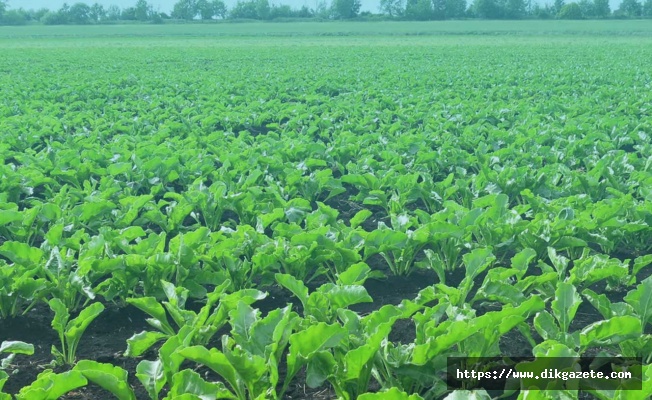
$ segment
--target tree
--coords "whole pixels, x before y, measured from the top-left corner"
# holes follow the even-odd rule
[[[94,3],[90,8],[89,16],[90,18],[93,22],[99,22],[105,20],[107,17],[106,11],[102,5],[98,3]]]
[[[539,19],[550,19],[552,16],[552,9],[547,4],[545,7],[541,7],[539,4],[535,4],[533,8],[532,15]]]
[[[583,18],[593,18],[595,15],[595,4],[590,0],[579,0],[578,4],[580,8],[581,12]]]
[[[120,19],[121,17],[121,11],[119,7],[115,5],[112,5],[107,8],[106,13],[106,20],[111,21],[116,21]]]
[[[88,24],[91,20],[90,16],[91,10],[89,6],[84,3],[79,2],[74,4],[70,7],[68,11],[69,21],[75,24]]]
[[[12,25],[16,26],[21,25],[25,25],[28,20],[28,14],[24,9],[20,8],[21,9],[15,9],[5,10],[0,17],[0,25]]]
[[[432,19],[438,20],[442,20],[446,19],[447,15],[446,4],[446,0],[432,0]]]
[[[626,16],[631,18],[640,17],[642,14],[642,8],[643,10],[642,4],[635,0],[623,0],[619,8],[621,13]]]
[[[217,18],[225,19],[227,15],[227,8],[225,3],[221,0],[213,0],[212,5],[213,10],[214,12],[214,16],[219,17]]]
[[[235,6],[231,10],[230,17],[236,19],[258,19],[256,4],[254,1],[238,1]]]
[[[313,12],[308,6],[304,5],[296,12],[296,17],[301,18],[310,18],[314,17],[314,13]]]
[[[462,18],[465,16],[467,5],[466,0],[446,0],[446,18],[450,19],[453,18]]]
[[[198,12],[196,5],[196,0],[180,0],[174,4],[172,14],[172,18],[179,19],[190,20],[194,19]]]
[[[642,8],[642,15],[647,18],[651,18],[652,16],[652,0],[646,0]]]
[[[509,19],[520,19],[525,17],[526,13],[526,5],[524,0],[507,0],[505,4],[505,8],[504,13],[505,17]]]
[[[385,14],[391,17],[401,16],[404,11],[404,7],[403,0],[380,0],[380,11]]]
[[[145,0],[138,0],[134,8],[134,15],[136,20],[141,21],[146,21],[150,19],[153,13],[153,7]]]
[[[334,18],[339,19],[348,19],[355,18],[359,13],[361,6],[361,0],[333,0],[331,7],[331,11]]]
[[[558,19],[566,19],[575,20],[582,19],[582,14],[580,6],[576,3],[572,2],[574,3],[569,3],[564,5],[558,15]]]
[[[501,17],[501,10],[499,4],[494,0],[475,0],[473,5],[474,11],[476,16],[483,19],[497,19]]]
[[[407,0],[405,12],[405,16],[409,19],[414,20],[428,20],[432,19],[433,12],[432,3],[430,0]]]
[[[28,19],[32,21],[41,21],[41,20],[45,14],[46,14],[51,11],[50,10],[46,8],[41,8],[37,10],[31,10],[27,11],[28,15]]]
[[[40,22],[41,22],[45,25],[60,25],[65,23],[64,19],[60,13],[61,12],[53,11],[49,11],[41,17]]]
[[[129,7],[125,8],[121,11],[119,19],[125,21],[135,21],[137,20],[135,7]]]
[[[316,6],[313,14],[317,17],[321,19],[325,19],[329,18],[331,13],[331,9],[327,1],[328,0],[316,0]]]
[[[269,19],[270,15],[270,6],[268,0],[256,0],[256,12],[258,19],[262,19],[265,20]]]
[[[563,0],[555,0],[554,2],[553,9],[553,13],[556,15],[560,13],[561,11],[561,10],[565,4],[565,1]]]
[[[213,8],[213,3],[208,1],[209,0],[197,0],[196,5],[197,10],[201,19],[204,20],[208,20],[212,19],[215,14]]]
[[[594,0],[594,8],[593,6],[594,15],[599,18],[606,18],[610,16],[611,15],[611,11],[609,3],[609,0]]]
[[[269,19],[286,18],[290,18],[294,16],[294,13],[292,9],[289,5],[278,5],[280,6],[273,5],[270,10],[269,17]]]
[[[7,1],[5,0],[0,0],[0,20],[2,20],[5,12],[6,12],[7,8]]]

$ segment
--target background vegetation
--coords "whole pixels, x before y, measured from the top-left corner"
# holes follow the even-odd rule
[[[445,0],[380,0],[379,13],[361,12],[361,0],[319,0],[314,8],[304,6],[298,9],[282,4],[270,4],[269,0],[239,0],[230,10],[222,0],[178,0],[170,14],[159,12],[146,0],[137,0],[133,6],[122,9],[116,5],[105,7],[97,3],[90,5],[84,2],[66,3],[58,10],[44,8],[37,10],[16,7],[5,0],[0,0],[0,25],[22,25],[39,23],[49,25],[84,24],[106,24],[126,22],[142,22],[157,23],[187,21],[250,20],[282,21],[287,20],[419,20],[478,19],[571,19],[623,19],[652,18],[652,0],[622,0],[617,9],[612,10],[608,0],[581,0],[567,3],[563,0],[556,0],[551,4],[540,5],[530,0]]]

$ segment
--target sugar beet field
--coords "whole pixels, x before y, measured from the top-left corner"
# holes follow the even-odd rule
[[[647,21],[560,22],[554,21],[495,22],[461,21],[440,23],[314,23],[0,28],[0,399],[363,399],[649,399],[652,395],[652,106],[652,25]],[[632,379],[497,379],[493,381],[461,378],[450,370],[542,372],[541,365],[570,373],[591,369]]]

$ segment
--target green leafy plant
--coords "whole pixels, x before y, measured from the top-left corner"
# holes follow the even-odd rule
[[[275,399],[282,398],[282,393],[277,393],[277,386],[279,382],[279,367],[281,359],[297,320],[296,314],[292,313],[290,307],[274,310],[261,319],[259,311],[253,309],[244,302],[240,302],[237,308],[230,312],[230,323],[232,327],[232,336],[223,335],[221,351],[213,348],[209,350],[202,346],[194,346],[183,349],[179,354],[185,358],[207,366],[223,378],[230,388],[230,397],[244,400],[249,399]]]
[[[160,303],[154,297],[147,297],[128,299],[127,302],[141,310],[151,317],[146,320],[157,331],[144,331],[134,335],[128,340],[127,356],[135,357],[144,353],[158,341],[174,337],[182,327],[193,329],[193,344],[206,345],[220,328],[228,322],[229,311],[236,307],[240,301],[251,304],[264,298],[265,294],[255,289],[246,289],[230,294],[225,293],[231,284],[228,280],[216,287],[207,297],[206,303],[198,313],[186,308],[186,302],[188,298],[188,290],[164,281],[161,284],[168,300]],[[172,318],[176,328],[169,322],[168,315]]]
[[[307,368],[307,383],[311,388],[319,387],[325,380],[329,381],[339,398],[346,399],[355,399],[368,390],[373,375],[376,369],[385,367],[379,361],[379,353],[397,319],[410,315],[396,306],[387,305],[361,318],[358,314],[350,310],[339,310],[339,318],[349,333],[349,337],[333,348],[332,352],[323,350],[314,354],[308,361]]]
[[[566,282],[559,282],[555,294],[555,299],[551,302],[552,315],[544,310],[537,314],[534,319],[534,326],[538,333],[546,340],[554,340],[572,349],[583,352],[590,347],[605,345],[616,345],[623,341],[642,335],[642,324],[640,319],[630,315],[613,315],[611,304],[607,304],[606,298],[601,297],[590,291],[585,291],[585,295],[596,305],[601,312],[605,312],[605,320],[595,322],[577,331],[570,331],[570,326],[582,301],[574,286]]]
[[[277,282],[292,293],[302,304],[304,318],[318,322],[332,322],[336,320],[338,311],[359,303],[372,302],[372,299],[362,285],[371,272],[366,264],[361,263],[350,267],[345,273],[339,275],[337,283],[326,283],[311,293],[303,282],[287,274],[275,274]]]
[[[87,385],[88,381],[80,371],[72,370],[61,373],[54,373],[51,369],[47,369],[39,374],[35,381],[29,385],[21,388],[20,392],[16,395],[16,399],[22,400],[43,399],[56,399],[71,391]]]
[[[88,360],[80,360],[72,370],[80,372],[89,382],[94,383],[113,394],[117,398],[121,400],[136,400],[135,393],[128,383],[128,373],[120,367],[109,364]]]
[[[55,315],[52,321],[52,327],[58,334],[61,348],[59,349],[52,345],[52,353],[55,358],[54,363],[59,364],[74,365],[76,358],[76,352],[80,341],[85,331],[92,321],[102,313],[104,306],[100,303],[94,303],[85,308],[80,311],[78,316],[71,321],[69,311],[61,300],[55,298],[49,301],[50,308],[54,311]]]

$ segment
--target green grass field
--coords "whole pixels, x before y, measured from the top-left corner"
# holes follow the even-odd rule
[[[375,36],[412,35],[583,35],[628,35],[646,37],[652,35],[652,23],[648,20],[576,21],[549,21],[534,20],[530,21],[479,21],[399,22],[363,22],[245,23],[179,24],[157,25],[113,25],[91,26],[40,26],[0,27],[0,39],[37,38],[92,37],[209,37],[236,36]]]
[[[582,382],[582,391],[521,391],[511,399],[652,399],[652,90],[652,24],[648,21],[449,21],[445,22],[313,23],[271,23],[36,27],[0,27],[0,354],[17,353],[11,362],[0,362],[0,399],[66,398],[164,399],[234,398],[240,400],[313,399],[496,399],[499,392],[450,390],[443,379],[447,357],[566,356],[624,355],[643,359],[638,381]],[[641,390],[623,391],[632,383]]]

